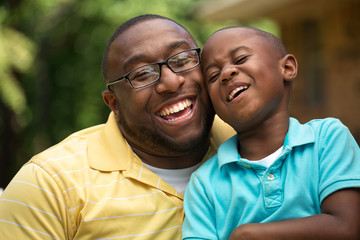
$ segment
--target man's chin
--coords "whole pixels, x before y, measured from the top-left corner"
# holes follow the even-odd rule
[[[169,126],[163,125],[160,129],[153,126],[132,126],[123,120],[126,118],[120,118],[120,128],[127,140],[137,147],[140,150],[152,155],[175,156],[190,154],[207,144],[209,140],[210,131],[213,120],[210,115],[201,119],[208,119],[196,124],[192,123],[181,126]]]
[[[162,153],[169,156],[174,155],[179,155],[190,154],[195,151],[208,142],[209,137],[209,133],[205,129],[200,132],[198,128],[198,132],[194,131],[186,133],[176,137],[163,136],[157,135],[152,137],[152,148],[148,150],[153,151],[156,154]]]

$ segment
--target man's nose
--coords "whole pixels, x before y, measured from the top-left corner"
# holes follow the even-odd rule
[[[156,90],[158,93],[171,92],[176,92],[185,81],[185,79],[181,74],[175,73],[166,65],[164,64],[161,68],[160,78],[158,83],[156,86]]]
[[[223,69],[221,76],[220,82],[221,84],[225,84],[226,82],[230,80],[235,76],[239,74],[239,69],[237,67],[233,66],[229,66],[224,68]]]

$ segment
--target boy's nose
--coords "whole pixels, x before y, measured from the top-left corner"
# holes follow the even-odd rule
[[[235,67],[231,66],[226,68],[223,70],[223,73],[220,81],[223,85],[224,84],[228,81],[230,80],[239,73],[239,70]]]

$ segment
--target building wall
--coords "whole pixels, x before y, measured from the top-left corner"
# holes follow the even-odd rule
[[[287,5],[274,11],[271,15],[279,23],[281,30],[281,37],[289,52],[294,54],[297,58],[299,63],[299,72],[293,86],[293,93],[290,106],[291,114],[303,122],[316,118],[320,118],[330,116],[339,118],[345,123],[360,144],[360,0],[318,0],[314,1],[304,0],[295,4]]]

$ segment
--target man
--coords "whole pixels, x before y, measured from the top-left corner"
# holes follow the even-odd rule
[[[191,173],[197,168],[202,160],[206,160],[215,153],[216,147],[213,140],[209,137],[214,114],[205,89],[199,64],[199,51],[193,38],[183,27],[171,20],[157,15],[143,15],[130,20],[118,28],[111,39],[105,51],[103,63],[103,73],[108,90],[103,92],[104,101],[112,110],[107,124],[89,128],[73,134],[60,143],[33,157],[19,172],[6,189],[0,199],[0,239],[172,239],[180,239],[183,216],[183,193]],[[234,132],[223,127],[216,126],[218,135],[228,136]]]

